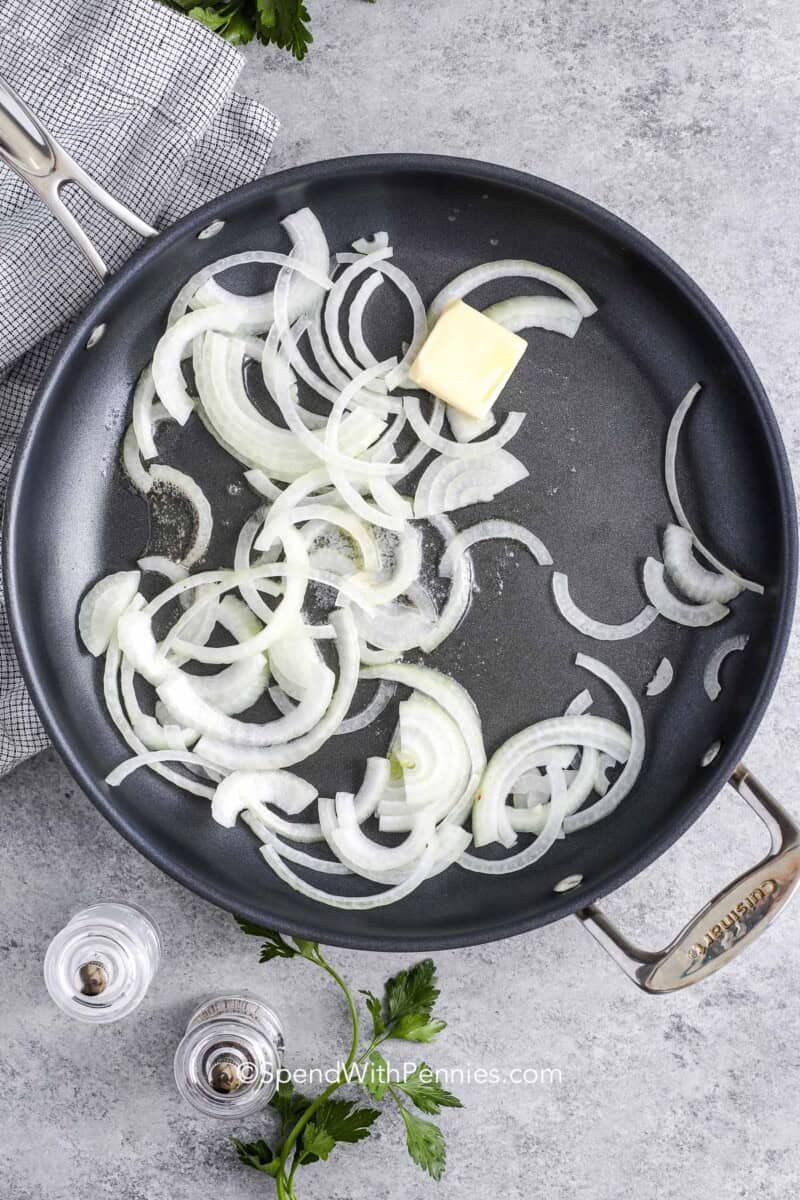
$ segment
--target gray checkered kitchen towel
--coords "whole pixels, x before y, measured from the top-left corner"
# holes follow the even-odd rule
[[[199,24],[150,0],[9,0],[0,0],[0,72],[82,167],[148,223],[161,228],[216,195],[262,174],[279,124],[267,109],[232,92],[243,63],[240,54]],[[4,495],[16,442],[26,409],[70,318],[79,311],[99,285],[91,269],[38,198],[0,162],[0,500]],[[47,741],[19,674],[4,608],[0,613],[0,774],[45,747]],[[73,207],[111,270],[122,264],[136,245],[136,236],[77,197]]]

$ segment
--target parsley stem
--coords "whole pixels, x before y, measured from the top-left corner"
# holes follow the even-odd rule
[[[277,1179],[286,1178],[286,1168],[289,1154],[315,1113],[336,1090],[348,1081],[350,1070],[357,1056],[359,1044],[359,1019],[352,993],[343,979],[325,959],[317,948],[310,960],[317,964],[333,979],[345,997],[352,1025],[351,1047],[346,1061],[336,1080],[324,1090],[300,1117],[284,1142],[280,1156]],[[301,1157],[301,1152],[297,1146],[294,1160],[287,1179],[288,1191],[288,1200],[293,1200],[293,1178]],[[286,1192],[281,1195],[282,1185],[279,1189],[279,1200],[284,1200]]]

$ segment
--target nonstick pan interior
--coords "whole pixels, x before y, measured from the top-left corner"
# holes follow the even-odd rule
[[[626,225],[569,193],[505,169],[443,159],[387,157],[313,165],[270,177],[211,204],[144,249],[107,287],[68,340],[32,415],[9,497],[6,527],[6,588],[22,665],[46,725],[80,784],[109,819],[156,864],[216,903],[261,922],[333,943],[375,948],[430,948],[486,941],[550,921],[615,888],[665,849],[714,796],[751,737],[771,691],[786,641],[794,586],[796,547],[790,483],[780,439],[763,392],[742,350],[711,305],[673,264]],[[78,646],[75,614],[83,592],[100,574],[130,566],[149,541],[146,506],[123,483],[117,462],[133,381],[150,356],[174,292],[200,265],[241,249],[285,247],[277,220],[304,204],[315,209],[335,250],[374,230],[389,230],[397,263],[409,271],[427,298],[459,271],[490,258],[525,257],[553,265],[581,281],[600,307],[574,340],[538,331],[501,404],[530,413],[511,448],[529,466],[530,478],[487,505],[454,514],[459,528],[490,515],[521,521],[543,538],[581,607],[604,621],[625,621],[641,608],[640,568],[671,516],[663,482],[663,446],[669,418],[690,384],[699,379],[705,387],[684,429],[680,476],[687,509],[723,559],[767,584],[766,596],[741,595],[723,625],[691,632],[659,620],[643,636],[617,643],[597,643],[578,634],[556,612],[550,593],[550,569],[536,566],[521,548],[492,542],[474,551],[479,588],[467,618],[434,658],[467,687],[482,713],[488,751],[522,726],[558,713],[579,690],[589,685],[599,714],[622,716],[612,695],[573,664],[577,649],[597,656],[617,670],[639,696],[663,654],[675,667],[675,683],[662,697],[641,700],[649,739],[645,766],[635,791],[610,819],[560,842],[536,868],[503,878],[476,876],[454,867],[396,906],[359,915],[305,901],[272,877],[247,829],[224,831],[211,821],[206,803],[181,794],[145,770],[112,791],[101,780],[127,754],[100,701],[101,667]],[[238,526],[257,500],[239,487],[240,469],[194,420],[168,434],[166,459],[206,480],[218,520],[209,564],[229,563]],[[355,786],[366,754],[385,753],[394,720],[393,709],[365,733],[334,739],[301,770],[325,793]],[[702,687],[703,663],[723,637],[749,633],[748,650],[727,662],[722,696],[711,704]],[[402,307],[381,294],[370,303],[366,332],[377,351],[390,350]],[[481,304],[531,288],[506,282],[475,294]],[[575,872],[585,880],[573,893],[554,894],[554,883]],[[706,748],[719,738],[723,748],[711,767],[699,765]],[[101,341],[86,350],[87,336],[99,322],[107,326]],[[216,218],[226,223],[213,239],[196,236]]]

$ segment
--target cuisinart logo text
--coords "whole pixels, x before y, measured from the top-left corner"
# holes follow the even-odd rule
[[[707,931],[702,938],[691,946],[689,954],[692,959],[696,960],[703,956],[712,945],[723,937],[725,933],[733,929],[744,918],[756,909],[759,904],[778,890],[778,886],[775,880],[767,879],[754,889],[740,902]]]

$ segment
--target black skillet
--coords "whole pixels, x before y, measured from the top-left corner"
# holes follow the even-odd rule
[[[218,199],[151,239],[102,288],[66,338],[33,405],[18,450],[5,516],[5,588],[21,668],[45,726],[78,782],[102,813],[155,864],[211,901],[263,924],[333,944],[389,950],[456,947],[517,934],[576,912],[642,987],[661,992],[699,979],[721,965],[775,915],[797,882],[800,861],[795,826],[738,763],[764,712],[782,662],[792,614],[797,563],[795,513],[789,467],[773,413],[745,352],[712,304],[670,259],[629,226],[585,199],[534,177],[494,165],[441,157],[396,155],[354,158],[302,166],[252,183]],[[435,658],[470,690],[482,714],[488,751],[524,725],[559,712],[577,691],[590,685],[598,712],[616,714],[615,698],[573,664],[578,649],[609,662],[640,695],[662,654],[675,666],[675,683],[661,698],[642,700],[649,748],[637,788],[610,819],[560,842],[540,865],[519,874],[494,879],[453,868],[398,905],[361,914],[324,907],[296,895],[270,874],[247,830],[224,831],[210,820],[207,807],[143,770],[112,791],[103,776],[127,754],[100,699],[100,670],[77,642],[76,609],[89,582],[138,558],[149,536],[146,506],[122,484],[116,464],[133,382],[150,357],[172,296],[187,277],[207,262],[243,249],[283,247],[278,219],[306,204],[316,211],[335,249],[379,228],[390,231],[397,259],[429,297],[462,269],[496,257],[524,257],[553,265],[580,280],[600,307],[574,340],[538,332],[502,403],[530,410],[512,449],[530,468],[530,478],[495,501],[491,514],[524,522],[544,539],[582,607],[606,621],[624,621],[641,607],[640,568],[670,517],[661,464],[669,417],[692,382],[702,380],[703,391],[684,429],[679,478],[690,514],[723,559],[766,585],[764,597],[743,593],[723,626],[692,632],[660,620],[644,635],[620,643],[596,643],[580,636],[557,615],[549,595],[550,571],[494,542],[475,551],[479,592],[465,621]],[[591,903],[634,876],[672,844],[731,778],[773,831],[772,855],[708,905],[666,951],[653,956],[630,948]],[[221,515],[209,562],[228,562],[235,532],[254,498],[228,492],[241,470],[193,421],[168,449],[169,460],[214,482],[211,498]],[[43,194],[43,182],[76,170],[29,115],[8,95],[0,145],[5,159]],[[361,735],[332,739],[309,768],[321,792],[353,785],[366,753],[384,752],[392,716]],[[702,685],[703,662],[724,636],[748,632],[748,650],[728,661],[721,698],[709,703]],[[373,303],[374,324],[366,329],[377,349],[395,349],[389,334],[402,310]],[[474,297],[481,305],[515,291],[508,282]],[[459,527],[487,515],[485,508],[456,513]],[[582,879],[571,891],[553,890],[570,874]],[[710,766],[701,761],[716,741],[722,746]]]

